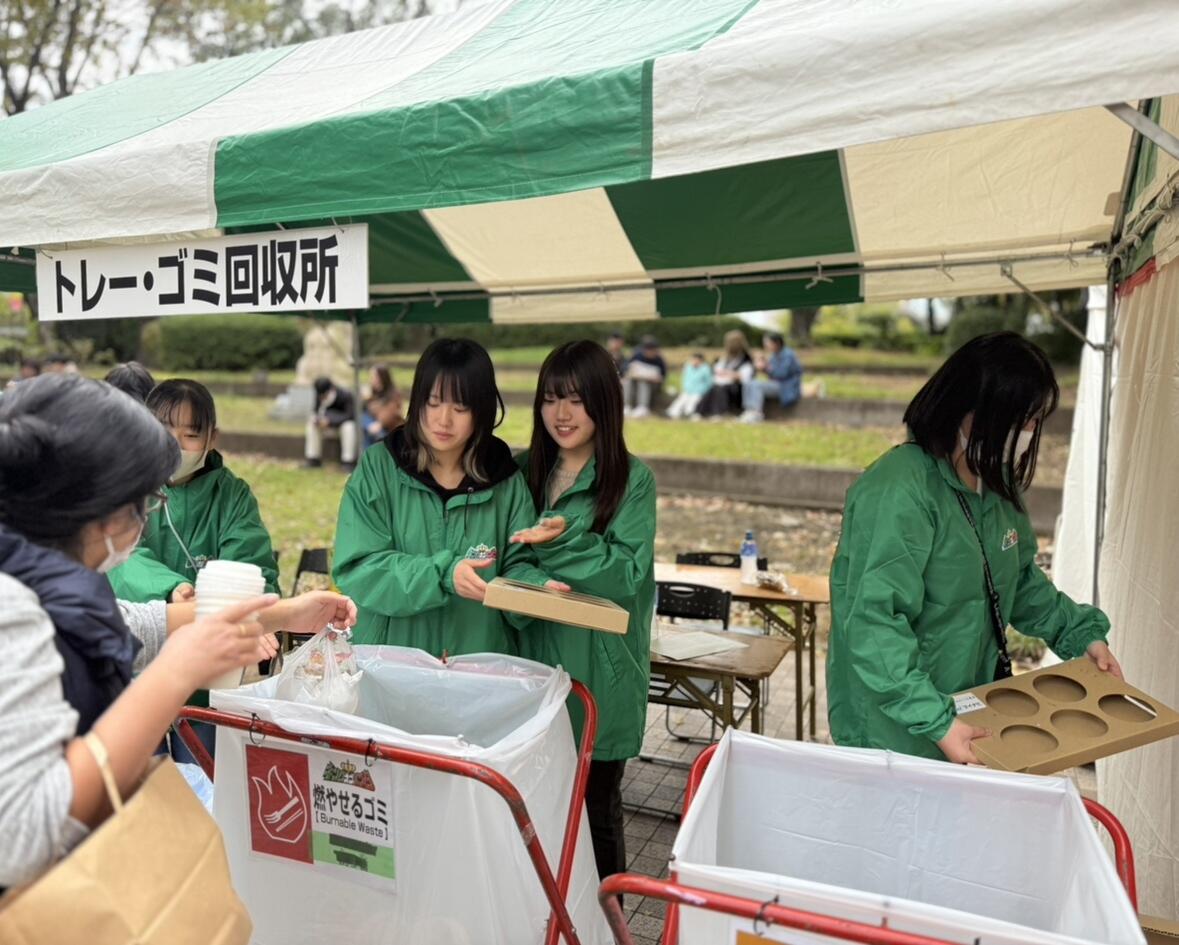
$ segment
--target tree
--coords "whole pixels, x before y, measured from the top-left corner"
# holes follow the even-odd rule
[[[791,319],[790,334],[792,342],[797,346],[806,346],[810,344],[812,328],[820,312],[820,307],[807,307],[791,309]]]
[[[421,16],[430,12],[430,0],[340,0],[322,5],[311,0],[3,0],[0,4],[0,88],[4,113],[10,115],[135,73],[148,66],[167,67],[235,55]]]

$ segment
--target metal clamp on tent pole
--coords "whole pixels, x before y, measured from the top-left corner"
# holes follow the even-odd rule
[[[706,273],[706,282],[705,284],[707,289],[716,293],[716,304],[714,312],[714,316],[720,315],[723,295],[721,288],[714,280],[710,273]]]
[[[833,284],[834,280],[828,277],[823,274],[823,265],[821,261],[816,261],[817,269],[816,273],[807,284],[805,288],[809,291],[822,283]]]
[[[1151,141],[1162,150],[1173,157],[1179,160],[1179,138],[1159,125],[1147,115],[1127,103],[1113,103],[1105,106],[1108,111]]]
[[[1000,274],[1022,291],[1047,317],[1056,322],[1086,345],[1098,352],[1103,352],[1107,349],[1105,344],[1097,344],[1089,340],[1087,336],[1055,311],[1040,297],[1014,275],[1013,266],[1009,263],[1000,264]]]
[[[952,283],[956,281],[947,266],[945,253],[941,252],[941,261],[937,271],[941,274]]]

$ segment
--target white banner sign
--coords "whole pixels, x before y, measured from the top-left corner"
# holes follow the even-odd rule
[[[238,313],[368,308],[367,224],[344,226],[235,235],[212,239],[126,245],[98,245],[82,249],[38,251],[37,258],[37,283],[40,318],[45,321],[159,316],[177,314]]]

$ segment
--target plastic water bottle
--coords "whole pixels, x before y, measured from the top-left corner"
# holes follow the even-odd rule
[[[753,531],[749,530],[745,533],[745,537],[740,550],[740,566],[742,583],[749,585],[757,584],[758,560],[758,548]]]

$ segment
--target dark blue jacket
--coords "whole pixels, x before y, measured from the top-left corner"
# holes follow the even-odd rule
[[[133,661],[141,643],[131,635],[123,620],[107,577],[85,567],[64,554],[32,543],[16,532],[0,527],[0,571],[14,578],[36,593],[55,628],[55,643],[65,663],[62,678],[64,697],[79,714],[77,734],[84,734],[128,685],[131,678]]]

